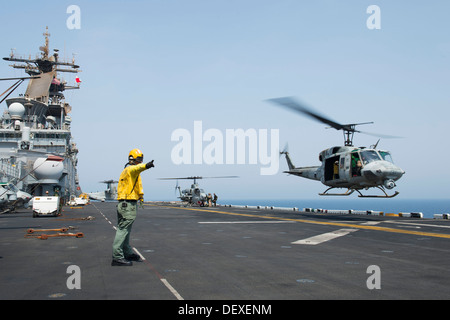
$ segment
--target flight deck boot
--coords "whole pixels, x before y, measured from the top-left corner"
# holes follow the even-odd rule
[[[111,265],[112,266],[132,266],[132,262],[127,260],[123,258],[124,259],[113,259]]]

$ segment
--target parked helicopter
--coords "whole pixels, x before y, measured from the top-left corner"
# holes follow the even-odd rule
[[[87,193],[90,199],[102,201],[103,202],[107,200],[116,200],[117,198],[117,185],[118,181],[112,179],[108,180],[100,181],[100,183],[104,183],[107,185],[106,190],[98,192]]]
[[[194,181],[190,188],[185,188],[187,189],[182,190],[177,181],[176,189],[178,189],[179,193],[179,197],[183,202],[187,202],[187,205],[193,205],[204,206],[207,202],[207,193],[202,189],[201,189],[197,183],[197,179],[216,178],[237,178],[237,176],[226,176],[210,177],[193,176],[189,177],[169,178],[160,178],[160,180],[177,180],[181,179],[190,180],[194,180]]]
[[[376,149],[379,141],[371,148],[359,147],[353,147],[353,136],[355,132],[370,134],[372,133],[364,132],[355,129],[356,125],[369,124],[374,122],[347,124],[340,124],[329,119],[306,107],[290,97],[270,99],[268,101],[288,108],[306,115],[328,125],[337,130],[343,130],[345,141],[344,146],[336,146],[323,150],[319,155],[319,160],[323,163],[319,166],[299,167],[294,166],[287,150],[281,151],[280,154],[284,154],[289,168],[285,173],[291,174],[310,179],[320,181],[329,188],[318,195],[329,195],[346,196],[351,194],[355,191],[359,192],[359,197],[391,198],[399,195],[398,191],[391,195],[386,194],[385,188],[391,190],[396,186],[395,181],[401,178],[405,172],[393,163],[391,155],[389,151]],[[360,190],[370,188],[377,188],[382,191],[384,195],[363,195]],[[347,188],[347,191],[343,193],[327,193],[331,190],[337,188]],[[395,136],[380,135],[376,135],[380,137],[393,138]]]
[[[16,208],[19,208],[23,207],[28,208],[29,202],[32,198],[30,194],[20,190],[12,183],[0,183],[0,213],[14,212]]]

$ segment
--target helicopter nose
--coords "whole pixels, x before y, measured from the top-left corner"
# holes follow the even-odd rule
[[[397,180],[401,178],[405,172],[405,171],[398,167],[394,165],[393,164],[393,168],[391,170],[390,174],[393,178],[393,179]]]
[[[394,181],[400,179],[405,172],[402,169],[387,161],[378,161],[376,162],[370,163],[365,166],[361,172],[364,177],[370,180],[376,180],[381,179],[385,181],[391,180]]]

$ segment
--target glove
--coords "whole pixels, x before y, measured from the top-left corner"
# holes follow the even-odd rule
[[[148,169],[154,167],[154,163],[153,165],[154,160],[153,160],[150,162],[146,163],[146,169]]]

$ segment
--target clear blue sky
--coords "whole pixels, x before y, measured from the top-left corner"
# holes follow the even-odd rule
[[[318,155],[323,149],[343,143],[342,134],[321,124],[265,102],[269,98],[294,96],[340,123],[375,121],[373,125],[365,126],[361,130],[405,137],[401,139],[382,139],[379,146],[392,152],[395,163],[406,171],[396,188],[402,198],[449,198],[450,174],[447,164],[450,155],[448,126],[450,97],[450,42],[448,20],[450,3],[446,1],[384,1],[216,0],[76,1],[13,1],[3,4],[1,12],[1,56],[8,56],[12,47],[18,54],[35,55],[44,40],[42,33],[49,27],[51,48],[58,48],[61,56],[71,59],[73,52],[81,69],[82,90],[66,92],[66,99],[72,106],[72,131],[79,150],[79,177],[84,192],[103,190],[102,179],[118,179],[130,149],[137,147],[144,152],[145,160],[155,159],[155,168],[142,174],[147,200],[174,199],[174,182],[156,180],[161,177],[238,175],[239,179],[204,180],[200,182],[208,192],[217,192],[221,198],[315,198],[326,188],[321,183],[283,174],[288,167],[282,157],[277,175],[260,176],[261,164],[174,164],[170,153],[177,143],[171,140],[171,134],[180,127],[194,133],[194,121],[202,121],[203,130],[216,129],[224,135],[227,129],[278,129],[280,149],[287,143],[295,166],[319,165]],[[366,25],[368,5],[378,5],[381,10],[381,30],[369,30]],[[72,3],[81,9],[81,29],[68,29],[65,22],[71,15],[65,12]],[[12,69],[4,60],[0,65],[1,77],[21,76],[21,71]],[[355,146],[369,146],[378,140],[371,136],[355,135]],[[180,181],[183,187],[190,183]]]

